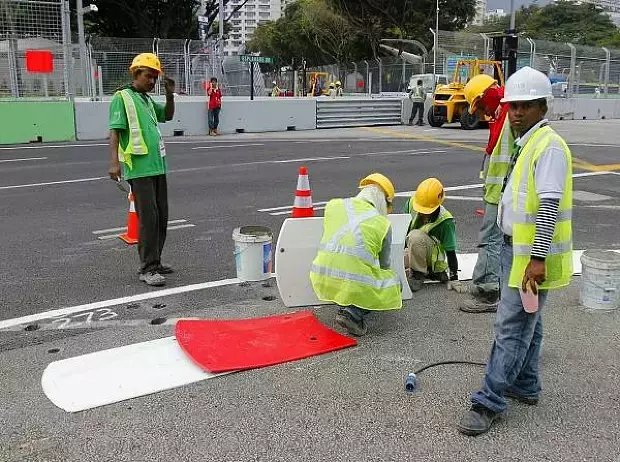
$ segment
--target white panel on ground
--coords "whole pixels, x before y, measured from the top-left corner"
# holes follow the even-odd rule
[[[215,377],[222,374],[209,374],[193,363],[177,344],[174,336],[97,352],[54,362],[48,365],[43,374],[41,381],[46,396],[58,407],[68,412],[77,412],[138,397]]]
[[[312,263],[317,254],[323,231],[323,217],[286,219],[281,228],[277,243],[275,261],[275,269],[277,284],[282,300],[287,307],[309,306],[326,304],[317,298],[311,285],[309,274]],[[411,214],[394,214],[388,216],[392,224],[393,235],[391,256],[393,269],[397,272],[403,284],[403,300],[410,300],[413,295],[407,283],[404,266],[404,249],[406,236],[411,218]]]

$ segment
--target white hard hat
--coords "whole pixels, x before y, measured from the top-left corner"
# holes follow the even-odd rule
[[[523,101],[529,101],[541,99],[545,99],[549,100],[553,99],[552,92],[552,86],[549,79],[545,74],[530,67],[524,67],[516,72],[507,80],[505,88],[505,95],[501,102],[505,103]]]

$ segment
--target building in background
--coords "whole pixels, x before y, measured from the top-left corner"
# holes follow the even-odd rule
[[[485,19],[488,20],[492,21],[503,17],[509,14],[503,9],[495,9],[493,10],[488,10]]]
[[[232,27],[225,42],[224,53],[227,56],[233,56],[239,54],[239,49],[251,39],[257,27],[269,21],[274,21],[280,18],[283,13],[283,4],[291,2],[293,0],[249,0],[246,4],[230,18],[229,22]],[[224,15],[227,19],[237,6],[243,3],[244,0],[230,0],[225,7]],[[204,11],[204,0],[203,1],[203,7],[199,14],[200,16]]]
[[[281,0],[281,4],[282,16],[284,15],[284,12],[287,6],[292,3],[296,1],[297,0]]]
[[[472,21],[472,25],[482,25],[485,19],[487,11],[487,0],[476,0],[476,6],[474,19]]]

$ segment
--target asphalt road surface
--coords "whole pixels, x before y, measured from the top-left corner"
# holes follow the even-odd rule
[[[438,368],[428,372],[417,395],[405,395],[401,378],[419,364],[445,359],[486,360],[492,336],[492,315],[469,316],[456,310],[457,296],[435,285],[405,304],[403,312],[379,318],[357,348],[294,363],[232,375],[77,414],[67,414],[46,400],[39,383],[42,371],[50,361],[171,335],[174,319],[190,316],[221,318],[253,317],[286,312],[274,286],[217,284],[212,288],[188,291],[186,286],[235,277],[232,232],[235,227],[254,224],[270,227],[276,236],[293,203],[298,167],[307,165],[318,215],[325,200],[354,195],[359,179],[376,170],[386,174],[404,196],[426,177],[437,176],[448,189],[446,206],[456,217],[460,252],[475,252],[482,205],[478,174],[486,132],[388,126],[380,128],[227,136],[216,138],[173,138],[168,141],[170,228],[163,259],[178,270],[168,278],[167,288],[179,288],[177,293],[141,296],[155,291],[137,280],[138,251],[113,236],[125,225],[128,200],[107,177],[108,152],[106,142],[0,147],[0,228],[2,255],[0,272],[0,360],[0,393],[4,425],[0,431],[0,460],[403,460],[620,460],[618,370],[620,352],[618,313],[587,313],[578,305],[579,277],[569,289],[551,297],[542,367],[546,394],[536,409],[513,404],[508,420],[487,436],[473,440],[459,436],[451,424],[466,407],[468,393],[478,385],[483,370],[469,367]],[[575,249],[620,249],[617,223],[620,218],[620,125],[619,121],[555,123],[570,144],[575,159]],[[333,326],[333,306],[314,309],[325,325]],[[53,310],[76,308],[60,322]],[[164,325],[151,326],[153,318],[166,318]],[[108,311],[94,310],[95,302],[102,302]],[[397,210],[406,198],[398,197]],[[124,297],[122,304],[108,301]],[[25,317],[40,314],[34,322]]]

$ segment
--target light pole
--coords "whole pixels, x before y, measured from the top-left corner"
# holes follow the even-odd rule
[[[515,4],[514,0],[510,0],[510,9],[511,13],[510,22],[510,33],[514,33],[516,28],[516,17]]]
[[[436,81],[437,77],[436,78],[437,72],[437,52],[438,44],[439,38],[438,40],[439,28],[439,0],[436,0],[436,27],[434,37],[434,71],[433,69],[434,77],[433,88],[435,88],[437,83]]]
[[[85,89],[91,89],[90,80],[92,72],[88,63],[87,64],[84,26],[84,14],[98,11],[97,5],[91,4],[84,8],[82,0],[76,0],[77,20],[80,61],[84,77],[84,81],[83,92],[86,93]]]

